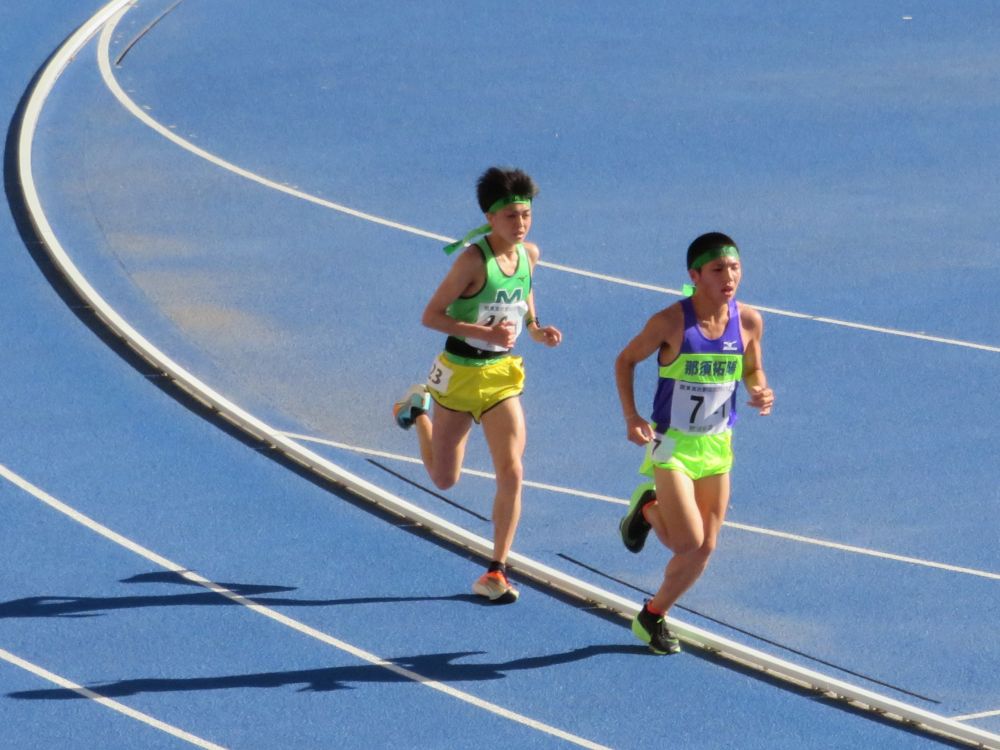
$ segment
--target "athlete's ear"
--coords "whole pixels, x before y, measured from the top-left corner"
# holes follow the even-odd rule
[[[692,282],[696,285],[700,278],[701,273],[700,269],[697,270],[693,269],[688,269],[689,276]]]

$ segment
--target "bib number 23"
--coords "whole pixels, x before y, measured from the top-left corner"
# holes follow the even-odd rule
[[[450,379],[453,371],[449,368],[438,358],[434,360],[427,377],[426,383],[428,387],[442,393],[447,392]]]

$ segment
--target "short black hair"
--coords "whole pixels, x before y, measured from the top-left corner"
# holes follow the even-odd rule
[[[520,169],[509,168],[491,167],[484,172],[480,177],[477,184],[477,197],[480,208],[484,213],[488,212],[490,207],[497,201],[513,195],[534,198],[538,193],[537,186],[531,177]]]
[[[710,232],[699,236],[691,243],[687,251],[687,268],[690,269],[696,260],[705,253],[711,251],[727,246],[731,246],[739,250],[734,241],[727,235],[720,232]]]

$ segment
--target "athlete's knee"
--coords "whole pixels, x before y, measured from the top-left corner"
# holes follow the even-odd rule
[[[460,476],[460,468],[453,469],[446,466],[444,470],[437,467],[428,469],[428,473],[431,480],[436,487],[441,490],[446,490],[451,488],[456,485]]]
[[[447,490],[453,487],[457,484],[457,478],[452,476],[447,476],[443,477],[431,477],[436,488],[442,490]]]
[[[496,480],[498,485],[509,487],[520,486],[523,481],[523,464],[519,458],[512,458],[498,463],[495,467]]]
[[[704,570],[708,565],[710,558],[714,552],[716,547],[716,541],[714,537],[706,538],[701,545],[689,551],[686,555],[690,565]]]
[[[714,545],[710,545],[706,543],[701,546],[690,554],[694,563],[702,567],[702,568],[707,567],[710,558],[715,549]]]
[[[675,555],[682,555],[690,557],[697,556],[703,548],[705,543],[705,539],[704,532],[700,529],[691,529],[684,532],[679,531],[671,533],[668,529],[668,536],[671,543],[670,546]]]
[[[707,561],[715,551],[718,543],[719,529],[715,523],[710,523],[703,531],[703,541],[698,550],[698,554]]]

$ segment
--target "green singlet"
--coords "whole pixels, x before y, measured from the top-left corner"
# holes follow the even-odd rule
[[[523,320],[528,310],[527,300],[531,290],[531,271],[529,258],[523,244],[517,244],[517,266],[511,275],[505,274],[500,267],[489,244],[488,239],[484,237],[475,243],[483,255],[486,279],[482,288],[472,296],[458,298],[449,305],[446,311],[449,316],[459,321],[491,327],[505,320],[515,324],[515,339],[523,329]],[[505,354],[508,350],[481,339],[450,337],[446,350],[451,360],[463,364],[479,364]],[[453,346],[453,341],[461,341],[464,346]]]

